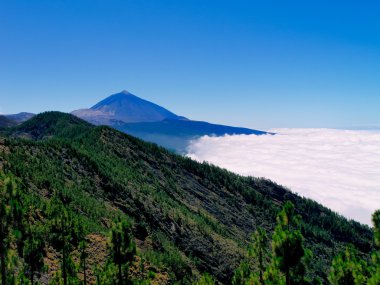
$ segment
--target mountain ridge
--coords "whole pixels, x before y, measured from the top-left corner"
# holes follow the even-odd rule
[[[156,143],[169,149],[179,153],[185,153],[190,142],[204,135],[215,136],[232,135],[237,134],[256,135],[271,134],[266,132],[250,129],[221,125],[200,121],[196,121],[177,115],[166,109],[156,104],[136,96],[125,90],[114,94],[102,100],[89,109],[82,109],[71,112],[72,114],[96,125],[108,125],[116,129],[150,142]]]
[[[24,122],[28,120],[34,116],[35,116],[35,114],[27,112],[19,112],[21,113],[13,114],[6,114],[5,116],[10,119],[18,123],[20,123]]]
[[[326,272],[334,252],[351,242],[365,255],[371,250],[373,234],[369,228],[354,221],[349,221],[317,203],[294,194],[287,189],[268,180],[236,175],[226,170],[204,163],[198,163],[188,158],[176,155],[156,145],[147,143],[106,126],[93,126],[71,115],[57,112],[46,112],[19,126],[0,132],[5,141],[1,143],[8,150],[0,153],[2,165],[20,179],[20,183],[41,199],[46,200],[56,191],[65,191],[70,207],[74,213],[91,221],[91,228],[101,228],[106,226],[99,223],[107,212],[101,212],[91,217],[94,205],[101,210],[105,202],[110,209],[120,211],[135,221],[135,230],[143,249],[146,243],[158,243],[157,235],[166,240],[183,256],[183,260],[167,267],[173,274],[173,280],[181,280],[192,271],[212,273],[222,284],[227,284],[240,260],[251,233],[259,226],[270,233],[273,229],[276,215],[281,205],[287,200],[292,201],[303,220],[301,227],[307,245],[315,254],[318,262],[312,264],[310,274],[326,280]],[[161,244],[151,250],[160,250]],[[141,226],[146,229],[142,235]]]
[[[203,136],[245,135],[272,135],[275,133],[269,133],[262,131],[254,130],[246,128],[233,127],[214,124],[202,121],[186,120],[173,120],[168,119],[158,122],[123,123],[114,124],[113,128],[147,141],[152,142],[165,147],[178,153],[185,154],[191,141]]]
[[[0,115],[0,127],[9,127],[17,125],[17,122],[8,118],[8,117],[4,115]]]
[[[159,105],[139,97],[125,90],[122,91],[113,94],[100,101],[89,108],[78,109],[71,112],[71,114],[88,122],[94,125],[106,125],[144,140],[158,144],[176,153],[185,154],[191,142],[205,135],[212,136],[235,135],[257,135],[274,134],[253,129],[216,124],[203,121],[197,121],[178,115]],[[36,115],[32,113],[22,112],[17,114],[5,115],[9,122],[0,123],[0,127],[11,126],[22,123]]]

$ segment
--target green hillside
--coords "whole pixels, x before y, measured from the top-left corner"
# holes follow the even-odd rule
[[[107,238],[114,221],[121,218],[132,224],[132,231],[137,247],[137,254],[130,273],[135,280],[151,279],[153,284],[190,284],[199,273],[208,272],[222,283],[228,284],[244,255],[251,234],[259,227],[271,234],[276,224],[276,216],[285,201],[291,201],[302,218],[300,229],[306,240],[305,246],[313,252],[314,258],[307,273],[311,278],[319,276],[326,282],[332,258],[349,243],[354,245],[364,258],[368,258],[373,246],[373,234],[371,229],[354,221],[349,221],[315,202],[298,196],[276,183],[263,179],[239,176],[217,167],[205,163],[201,164],[107,127],[95,127],[71,115],[57,112],[48,112],[39,115],[16,127],[0,131],[0,148],[1,188],[9,178],[16,184],[22,198],[20,202],[25,210],[27,223],[37,228],[44,238],[44,261],[48,266],[38,279],[44,283],[53,278],[59,268],[60,246],[53,234],[60,213],[66,213],[71,227],[86,238],[89,269],[88,274],[90,282],[95,282],[96,272],[102,270],[108,257],[106,248]],[[79,264],[79,238],[68,241],[74,264]],[[23,256],[19,249],[24,245],[11,240],[15,258]],[[26,261],[21,257],[14,270],[18,272]],[[78,274],[81,281],[84,275]]]

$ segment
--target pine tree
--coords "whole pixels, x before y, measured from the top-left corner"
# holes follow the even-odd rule
[[[303,247],[303,237],[299,229],[301,218],[295,214],[294,205],[290,202],[286,202],[277,217],[277,225],[274,232],[272,242],[272,255],[270,265],[267,261],[270,257],[268,250],[268,239],[264,230],[259,228],[252,236],[252,243],[249,248],[248,253],[248,260],[244,261],[235,272],[232,282],[235,285],[267,285],[271,284],[279,285],[283,284],[285,285],[302,284],[307,283],[305,278],[306,272],[306,264],[311,256],[311,251]],[[255,272],[251,263],[256,263],[258,268]]]
[[[232,285],[242,285],[249,284],[249,282],[252,276],[251,269],[251,267],[248,261],[246,260],[242,262],[241,263],[237,269],[235,270],[234,275],[232,279]]]
[[[64,285],[68,285],[69,279],[71,283],[77,280],[76,272],[76,267],[71,257],[71,251],[73,250],[74,246],[78,245],[79,239],[79,223],[76,217],[63,206],[61,202],[54,197],[53,197],[51,202],[50,209],[51,222],[50,229],[51,240],[53,244],[57,249],[61,251],[62,256],[61,261],[61,272]]]
[[[370,277],[368,281],[368,285],[376,285],[380,284],[380,210],[376,210],[372,217],[372,221],[374,226],[374,237],[376,250],[375,251],[372,255],[371,277]]]
[[[282,210],[277,217],[277,225],[274,232],[272,241],[273,259],[273,264],[278,270],[284,274],[285,278],[285,285],[302,284],[305,280],[306,268],[304,260],[307,256],[311,254],[310,251],[305,250],[303,243],[303,237],[301,233],[297,228],[300,224],[300,216],[296,215],[295,212],[294,205],[288,201],[284,205]]]
[[[26,234],[26,238],[24,246],[23,253],[24,261],[27,266],[28,274],[32,285],[34,284],[35,273],[41,271],[44,266],[44,258],[45,244],[41,230],[37,228],[32,228],[30,225]]]
[[[374,228],[374,236],[375,244],[380,250],[380,210],[376,210],[378,211],[375,211],[372,217],[372,220]]]
[[[9,177],[4,177],[4,174],[0,174],[1,181],[0,188],[0,258],[1,276],[1,280],[3,285],[7,284],[7,271],[6,260],[9,249],[12,236],[20,237],[20,228],[22,217],[22,208],[20,202],[20,198],[19,193],[17,189],[15,181]]]
[[[372,220],[374,225],[374,232],[375,250],[372,254],[372,263],[369,264],[358,256],[358,251],[351,245],[345,248],[345,250],[333,259],[328,279],[332,285],[354,285],[359,284],[376,285],[380,285],[380,209],[373,214]]]
[[[268,254],[268,239],[266,233],[262,228],[258,228],[252,236],[252,243],[249,249],[248,254],[249,258],[253,259],[254,257],[258,262],[258,271],[253,274],[252,278],[257,279],[258,279],[258,284],[264,285],[264,273],[267,265],[266,258]]]
[[[235,272],[232,281],[232,285],[258,284],[262,285],[266,283],[264,283],[264,273],[266,269],[267,265],[268,251],[268,239],[266,233],[262,228],[258,228],[252,236],[252,241],[248,248],[247,260],[243,261]],[[258,267],[257,271],[254,269],[253,264],[256,263]]]
[[[332,264],[329,275],[328,279],[332,285],[349,285],[364,284],[366,278],[364,274],[364,270],[367,266],[367,264],[357,256],[357,252],[353,246],[348,246],[345,251],[334,258]]]
[[[110,249],[113,263],[117,266],[118,274],[118,279],[119,285],[123,285],[127,283],[128,277],[128,271],[130,263],[133,261],[136,252],[136,248],[131,231],[131,225],[125,220],[119,218],[114,225],[111,231],[110,244]],[[125,271],[124,277],[123,275],[123,266]]]
[[[86,263],[88,255],[86,249],[87,251],[87,243],[85,239],[84,239],[79,243],[80,257],[80,263],[82,267],[83,273],[83,284],[86,285],[87,283],[87,272],[86,274],[87,267]]]
[[[210,274],[206,273],[205,273],[194,283],[192,284],[197,285],[213,285],[215,284],[215,280],[214,279]]]
[[[265,283],[263,284],[270,285],[285,285],[286,283],[285,277],[277,267],[272,262],[266,269],[264,276]]]

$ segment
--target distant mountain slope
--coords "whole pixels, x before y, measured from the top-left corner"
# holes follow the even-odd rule
[[[184,153],[190,140],[196,139],[201,136],[208,135],[218,136],[242,134],[247,135],[260,135],[267,134],[266,132],[244,128],[235,127],[213,124],[207,122],[187,120],[172,120],[169,119],[158,122],[146,122],[138,123],[114,124],[113,127],[121,131],[147,141],[156,143],[169,149],[175,150],[180,153]]]
[[[183,120],[171,120],[167,119],[159,122],[137,123],[128,123],[120,125],[118,129],[130,133],[138,132],[145,133],[155,133],[155,132],[166,135],[173,135],[194,137],[195,136],[212,135],[219,136],[227,134],[231,135],[236,134],[244,134],[249,135],[253,134],[258,135],[266,134],[266,132],[244,128],[234,127],[222,125],[213,124],[206,122],[201,121]]]
[[[161,121],[165,119],[185,119],[156,104],[140,98],[126,91],[122,91],[122,92],[114,94],[101,101],[89,109],[84,109],[73,111],[72,114],[91,122],[98,124],[110,125],[118,121],[126,123],[135,122],[150,122]]]
[[[9,114],[5,115],[7,118],[12,120],[18,123],[20,123],[24,122],[28,120],[34,116],[35,116],[35,114],[26,112],[20,112],[22,113],[14,114]]]
[[[266,132],[256,130],[220,125],[199,121],[193,121],[181,116],[179,116],[158,105],[140,98],[126,91],[122,91],[107,98],[101,101],[89,109],[82,109],[71,112],[72,114],[89,122],[96,125],[108,125],[128,134],[132,135],[147,141],[156,143],[167,148],[180,153],[184,153],[190,141],[204,135],[213,135],[217,136],[237,134],[253,134],[257,135],[266,134]]]
[[[17,122],[14,121],[10,119],[3,115],[0,115],[0,127],[9,127],[17,125]]]
[[[46,211],[42,204],[52,199],[54,193],[60,193],[68,208],[87,223],[86,231],[103,236],[109,226],[112,213],[121,212],[135,220],[134,232],[141,254],[145,260],[169,272],[171,284],[185,280],[197,272],[208,272],[216,277],[223,284],[229,284],[232,273],[244,255],[244,251],[251,234],[259,226],[270,233],[273,229],[276,215],[285,200],[292,201],[303,220],[300,228],[306,240],[306,246],[312,250],[314,255],[309,273],[310,277],[320,276],[327,284],[326,274],[333,255],[350,242],[354,244],[365,257],[371,249],[373,234],[369,228],[354,221],[349,221],[317,203],[299,196],[268,180],[240,176],[206,163],[201,164],[184,157],[173,154],[161,148],[104,126],[95,127],[73,116],[56,112],[48,112],[37,116],[22,125],[0,133],[6,139],[0,139],[0,167],[18,177],[20,185],[34,198],[25,200],[38,209],[38,218],[48,223]]]

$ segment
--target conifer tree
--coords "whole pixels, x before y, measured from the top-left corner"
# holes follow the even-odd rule
[[[329,275],[328,279],[332,285],[350,285],[363,284],[366,280],[365,276],[364,271],[367,266],[367,264],[357,256],[357,252],[353,246],[348,246],[344,251],[334,258],[332,264]]]
[[[53,245],[59,250],[60,250],[62,255],[61,262],[61,272],[64,285],[67,285],[69,281],[72,282],[77,279],[76,272],[76,267],[71,257],[71,252],[73,249],[73,247],[77,245],[79,241],[79,229],[78,231],[79,223],[77,218],[62,205],[61,201],[57,200],[54,196],[51,203],[50,215],[52,216],[51,220],[51,224],[50,233]]]
[[[345,248],[345,250],[333,259],[328,278],[331,284],[336,285],[344,284],[351,285],[361,284],[374,285],[380,285],[380,210],[377,210],[373,215],[372,219],[374,226],[374,232],[375,250],[372,254],[372,260],[369,264],[358,256],[358,251],[351,245]]]
[[[273,259],[273,264],[278,270],[284,274],[286,285],[301,284],[305,281],[306,268],[304,260],[308,255],[311,255],[310,251],[306,250],[303,245],[303,237],[298,227],[300,223],[300,216],[296,215],[295,212],[294,205],[288,201],[284,205],[282,210],[277,217],[277,225],[274,232],[272,241]]]
[[[213,285],[215,284],[215,280],[214,279],[210,274],[206,273],[205,273],[194,283],[192,284],[197,285]]]
[[[235,272],[232,281],[232,285],[258,284],[262,285],[266,283],[264,283],[264,273],[266,269],[267,265],[268,251],[268,239],[265,230],[258,228],[252,236],[252,241],[248,248],[247,260],[243,261]],[[256,263],[258,267],[256,271],[252,265],[254,263]]]
[[[248,256],[252,259],[252,258],[256,258],[258,262],[258,271],[253,274],[252,278],[257,279],[258,279],[256,283],[261,284],[259,285],[264,285],[264,273],[267,265],[266,258],[268,254],[268,239],[266,233],[262,228],[258,228],[252,236],[252,243],[250,247],[248,252]]]
[[[12,235],[19,237],[20,235],[20,228],[22,217],[22,208],[20,202],[20,197],[16,185],[15,181],[9,177],[5,177],[5,174],[0,173],[1,180],[0,189],[0,258],[1,276],[1,280],[3,285],[7,284],[7,254],[9,250]]]
[[[268,266],[267,266],[266,270],[264,274],[264,278],[265,282],[264,284],[269,285],[285,285],[286,283],[285,277],[279,269],[273,263]]]
[[[251,267],[248,261],[246,259],[245,261],[241,262],[240,266],[235,270],[234,275],[232,279],[232,285],[242,285],[249,284],[250,280],[252,276]]]
[[[374,236],[375,244],[380,250],[380,210],[376,210],[378,211],[375,211],[372,217],[372,220],[374,228]]]
[[[24,243],[23,253],[24,261],[26,265],[30,281],[32,285],[34,284],[35,273],[41,271],[44,266],[44,257],[45,245],[42,233],[39,228],[29,226],[29,229],[27,230],[25,244]]]
[[[111,231],[110,244],[110,249],[113,263],[117,266],[118,274],[118,281],[119,285],[123,285],[127,283],[128,277],[128,272],[129,266],[133,259],[136,252],[136,248],[131,231],[131,226],[126,220],[119,218],[114,225]],[[125,271],[124,277],[123,275],[123,266]]]
[[[7,261],[7,273],[8,271],[7,283],[11,285],[17,284],[18,278],[16,276],[17,267],[20,265],[18,256],[17,255],[16,250],[12,249],[11,248],[8,252]]]
[[[87,243],[85,239],[82,239],[79,244],[80,256],[80,262],[82,267],[83,273],[83,284],[86,285],[87,283],[87,272],[86,274],[87,267],[86,263],[88,255],[86,249],[87,251]]]
[[[376,210],[372,217],[372,220],[374,228],[374,234],[375,246],[376,250],[375,251],[372,255],[372,259],[371,276],[368,281],[368,285],[376,285],[380,284],[380,210]]]

